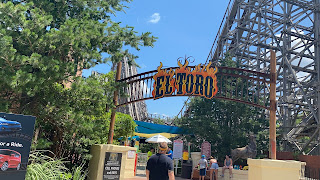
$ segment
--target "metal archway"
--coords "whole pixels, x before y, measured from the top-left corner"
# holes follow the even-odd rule
[[[224,67],[218,67],[219,70],[216,75],[217,79],[218,91],[214,98],[229,100],[247,104],[258,107],[266,109],[270,109],[268,84],[270,84],[270,74],[263,73],[254,71],[236,68]],[[142,73],[129,77],[118,80],[127,84],[128,85],[121,90],[127,92],[129,96],[126,98],[120,98],[118,101],[117,106],[121,106],[136,102],[153,99],[152,91],[155,81],[152,77],[159,71],[156,70]],[[167,97],[180,96],[175,92],[169,96],[164,96]],[[167,70],[171,69],[174,70],[180,67],[168,67]],[[192,70],[194,70],[196,66],[187,66]],[[186,96],[191,96],[189,95],[183,95]],[[227,82],[231,84],[227,84]]]
[[[276,76],[276,59],[275,53],[271,50],[270,69],[270,73],[268,74],[245,69],[226,67],[211,67],[211,62],[207,65],[190,66],[188,66],[188,60],[183,66],[179,61],[178,63],[179,67],[173,67],[162,69],[162,62],[157,70],[146,72],[122,79],[120,80],[121,62],[118,63],[117,68],[116,81],[126,83],[127,86],[114,92],[114,100],[116,107],[113,108],[111,117],[108,143],[111,144],[113,140],[114,125],[116,108],[122,106],[132,103],[150,99],[159,99],[151,90],[158,87],[159,83],[163,86],[171,86],[171,89],[169,93],[164,93],[159,97],[190,96],[205,96],[200,93],[196,93],[198,87],[202,92],[200,85],[208,89],[209,79],[206,87],[204,83],[194,79],[196,77],[203,75],[200,73],[205,73],[204,75],[213,79],[210,86],[216,89],[214,95],[206,98],[218,98],[247,104],[266,109],[270,111],[270,127],[269,131],[270,149],[270,156],[272,159],[276,159]],[[187,93],[187,89],[189,81],[186,77],[190,76],[195,77],[190,81],[194,82],[193,86],[197,87],[191,92]],[[124,91],[128,93],[128,97],[118,99],[119,91]],[[182,93],[182,84],[184,84],[185,91]],[[175,87],[180,90],[175,91]],[[202,76],[202,81],[205,79]],[[211,86],[213,82],[215,85]],[[165,79],[167,83],[164,83]]]

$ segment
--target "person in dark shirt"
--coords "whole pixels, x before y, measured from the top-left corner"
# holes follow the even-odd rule
[[[159,153],[156,154],[151,156],[147,162],[146,173],[147,180],[175,180],[173,168],[173,163],[172,161],[166,154],[168,148],[167,143],[163,143],[165,142],[159,144]]]

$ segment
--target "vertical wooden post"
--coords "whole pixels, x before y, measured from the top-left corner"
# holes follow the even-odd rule
[[[269,137],[269,146],[270,158],[272,159],[276,159],[276,82],[277,78],[276,67],[276,55],[274,51],[270,50],[271,54],[270,65],[270,76],[271,74],[270,81],[270,118]]]
[[[191,150],[190,145],[191,145],[189,141],[188,143],[188,158],[192,157],[191,156],[191,151],[190,148]]]
[[[115,123],[116,107],[118,105],[118,90],[117,88],[114,92],[114,96],[113,100],[115,107],[113,108],[112,108],[110,124],[109,129],[108,140],[108,144],[112,144],[113,143],[114,127]],[[120,80],[121,74],[121,70],[122,64],[121,60],[119,63],[118,61],[117,68],[116,77],[116,81]]]

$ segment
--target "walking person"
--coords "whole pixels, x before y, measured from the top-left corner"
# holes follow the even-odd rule
[[[218,167],[217,160],[213,157],[211,155],[209,163],[210,171],[210,180],[218,180],[218,173],[219,165]],[[214,177],[213,175],[214,173]]]
[[[224,161],[224,167],[222,169],[222,175],[220,176],[224,177],[224,173],[225,169],[229,169],[229,174],[231,179],[232,178],[232,174],[233,164],[232,160],[229,155],[226,155],[226,159]]]
[[[208,163],[206,159],[205,160],[205,155],[202,155],[200,160],[199,161],[199,170],[200,168],[199,173],[199,180],[204,180],[204,179],[206,175],[206,171]]]
[[[159,152],[156,154],[151,156],[147,162],[146,173],[147,180],[175,180],[173,165],[173,163],[172,161],[166,154],[168,148],[167,143],[163,142],[164,143],[159,143]]]

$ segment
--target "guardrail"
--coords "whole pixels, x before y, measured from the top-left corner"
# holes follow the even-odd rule
[[[317,168],[305,167],[305,180],[320,180],[320,168]]]

